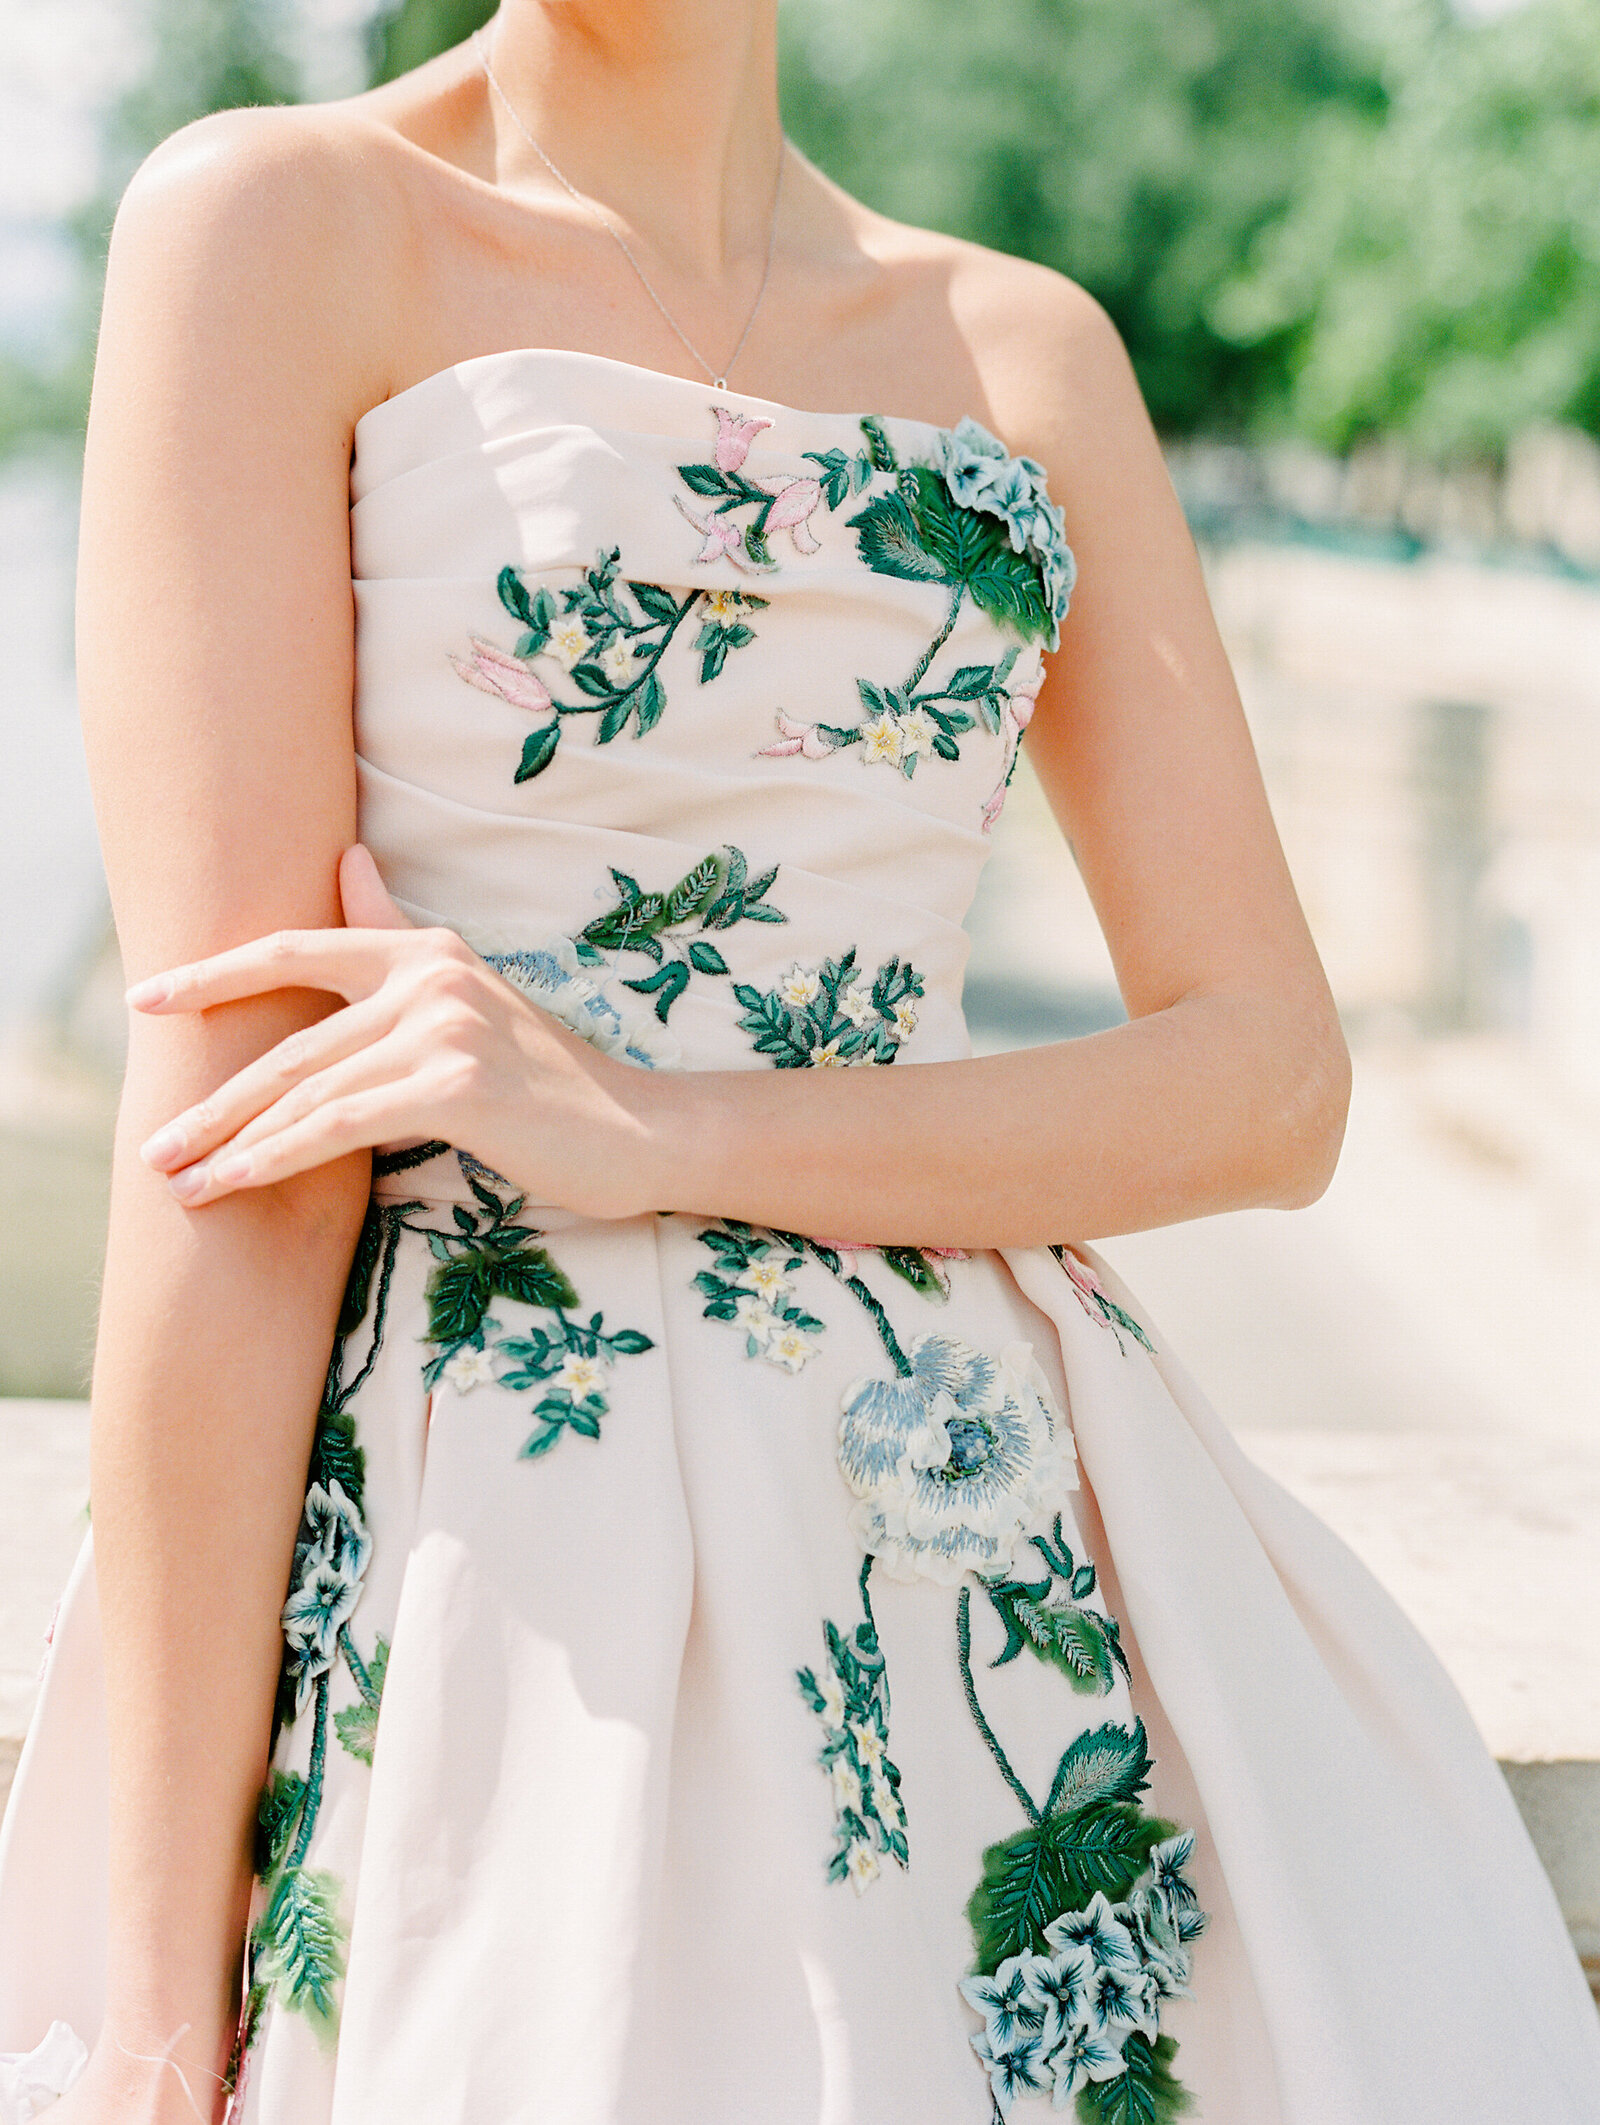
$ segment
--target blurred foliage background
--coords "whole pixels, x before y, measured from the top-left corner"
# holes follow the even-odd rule
[[[1294,437],[1342,453],[1381,433],[1440,463],[1497,464],[1515,434],[1540,421],[1600,432],[1600,0],[1179,0],[784,0],[785,113],[795,141],[841,182],[880,208],[1036,258],[1078,277],[1105,304],[1126,337],[1158,424],[1168,436]],[[82,283],[70,330],[49,362],[12,355],[0,362],[0,447],[46,429],[70,435],[82,421],[104,239],[116,197],[139,155],[186,119],[212,109],[304,94],[293,0],[145,0],[141,66],[104,126],[101,185],[73,223]],[[463,37],[492,11],[482,0],[402,0],[359,24],[367,78],[388,79]]]

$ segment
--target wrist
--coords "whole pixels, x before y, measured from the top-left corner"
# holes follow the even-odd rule
[[[628,1076],[635,1081],[628,1101],[636,1129],[635,1144],[622,1155],[634,1161],[628,1191],[637,1213],[689,1211],[709,1212],[715,1191],[714,1176],[726,1147],[727,1107],[710,1090],[716,1079],[704,1072],[647,1072],[629,1069]]]

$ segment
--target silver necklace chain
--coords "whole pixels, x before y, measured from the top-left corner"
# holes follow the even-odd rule
[[[561,188],[600,224],[617,245],[663,320],[707,375],[714,389],[727,390],[728,376],[744,350],[766,292],[772,265],[787,143],[780,141],[780,157],[762,274],[756,295],[734,350],[720,371],[710,363],[669,311],[625,237],[596,202],[579,191],[560,170],[525,123],[494,72],[479,31],[472,32],[472,40],[487,80],[512,121]]]

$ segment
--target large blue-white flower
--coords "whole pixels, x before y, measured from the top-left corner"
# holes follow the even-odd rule
[[[1154,2041],[1158,2033],[1159,1992],[1153,1980],[1142,1970],[1133,1975],[1117,1966],[1098,1968],[1091,1979],[1085,2026],[1121,2046],[1135,2029]]]
[[[1072,1445],[1063,1419],[1052,1409],[1050,1390],[1027,1344],[1011,1345],[994,1358],[950,1336],[928,1332],[911,1345],[909,1377],[859,1379],[845,1389],[838,1448],[840,1471],[859,1501],[851,1516],[852,1531],[890,1577],[957,1583],[968,1570],[988,1575],[1010,1571],[1015,1546],[1026,1530],[1075,1483]]]
[[[1064,2037],[1051,2056],[1054,2106],[1064,2107],[1067,2099],[1091,2083],[1108,2081],[1125,2071],[1122,2047],[1102,2033],[1080,2025]]]
[[[972,2048],[987,2071],[995,2101],[1004,2114],[1019,2095],[1043,2092],[1049,2085],[1049,2069],[1044,2056],[1044,2047],[1039,2036],[1019,2033],[1007,2042],[998,2044],[991,2040],[986,2031],[980,2030],[971,2037]]]
[[[360,1513],[342,1485],[336,1479],[325,1487],[314,1483],[307,1492],[304,1508],[305,1531],[301,1538],[305,1564],[328,1563],[358,1583],[365,1575],[373,1543]]]
[[[582,963],[572,938],[559,935],[540,947],[506,954],[486,954],[487,964],[580,1038],[609,1056],[651,1069],[675,1066],[682,1057],[679,1045],[651,1014],[620,1008],[596,974]]]
[[[1003,444],[979,423],[966,416],[953,430],[940,432],[940,468],[949,494],[959,506],[991,515],[1005,524],[1013,552],[1029,554],[1039,568],[1045,601],[1054,621],[1050,646],[1057,646],[1060,621],[1066,617],[1076,576],[1076,562],[1066,539],[1063,513],[1050,501],[1044,468],[1028,456],[1010,457]]]
[[[1015,1955],[1002,1962],[992,1976],[978,1975],[967,1977],[958,1983],[963,1997],[984,2019],[985,2033],[993,2047],[1009,2046],[1019,2036],[1029,2040],[1039,2039],[1048,2019],[1048,2006],[1032,1982],[1032,1965],[1044,1959]]]
[[[1045,1939],[1051,1950],[1059,1956],[1079,1947],[1087,1950],[1097,1970],[1114,1970],[1136,1978],[1142,1965],[1132,1933],[1102,1892],[1097,1891],[1084,1909],[1063,1914],[1045,1928]]]
[[[1065,1948],[1050,1956],[1030,1958],[1029,1983],[1035,1995],[1047,2009],[1049,2020],[1058,2034],[1071,2030],[1084,2020],[1088,2012],[1091,1986],[1097,1968],[1089,1949],[1080,1945]]]
[[[303,1710],[317,1683],[330,1671],[336,1659],[338,1635],[355,1610],[361,1594],[361,1581],[342,1567],[326,1560],[307,1560],[307,1565],[281,1611],[286,1670],[294,1681],[297,1710]]]

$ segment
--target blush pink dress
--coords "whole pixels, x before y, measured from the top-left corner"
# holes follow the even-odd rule
[[[1600,2035],[1561,1919],[1498,1773],[1430,1653],[1349,1553],[1240,1455],[1133,1298],[1080,1246],[952,1256],[672,1214],[600,1224],[522,1199],[464,1145],[400,1147],[382,1157],[330,1367],[287,1604],[273,1768],[263,1801],[235,2115],[255,2125],[974,2125],[1060,2113],[1103,2125],[1585,2125],[1600,2119]],[[1072,561],[1040,470],[979,428],[801,412],[587,355],[525,349],[459,363],[361,420],[351,479],[362,835],[417,920],[448,925],[578,1034],[646,1069],[912,1068],[965,1056],[962,922],[1072,584]],[[102,2017],[106,1801],[94,1572],[87,1548],[66,1596],[0,1848],[0,2121],[43,2116]]]

